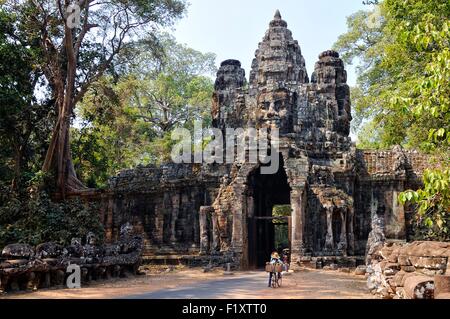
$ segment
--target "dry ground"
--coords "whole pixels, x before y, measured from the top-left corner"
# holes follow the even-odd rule
[[[267,275],[263,272],[237,272],[231,276],[224,276],[222,271],[203,273],[201,269],[190,269],[178,267],[169,272],[159,267],[153,267],[146,270],[146,274],[132,278],[114,279],[108,281],[94,282],[80,289],[47,289],[29,293],[17,293],[4,295],[0,298],[33,298],[77,299],[120,298],[173,299],[186,298],[190,299],[201,298],[224,299],[349,299],[362,299],[375,298],[365,289],[366,281],[364,277],[332,271],[312,270],[305,270],[292,274],[286,275],[283,279],[283,287],[278,289],[267,288]]]

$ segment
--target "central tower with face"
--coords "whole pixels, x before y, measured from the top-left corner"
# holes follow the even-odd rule
[[[250,74],[249,93],[249,108],[253,122],[256,127],[279,128],[282,135],[294,133],[294,128],[297,116],[297,99],[301,85],[309,82],[307,71],[305,65],[305,61],[301,53],[300,47],[297,41],[293,39],[292,33],[287,27],[287,23],[282,18],[278,10],[255,54]]]
[[[344,65],[337,52],[328,50],[320,54],[310,81],[298,41],[294,40],[291,32],[287,27],[287,22],[283,20],[279,11],[277,11],[256,51],[251,69],[248,84],[245,78],[245,73],[239,61],[229,60],[223,62],[218,72],[215,88],[213,108],[213,125],[225,131],[226,128],[259,128],[278,129],[281,137],[291,138],[298,148],[307,152],[309,156],[321,158],[326,157],[335,158],[351,149],[351,139],[349,138],[351,117],[350,90],[346,83],[347,77]]]
[[[247,257],[243,255],[243,261],[250,255],[251,245],[243,250],[245,234],[241,234],[241,230],[246,228],[241,224],[243,215],[253,219],[253,213],[270,210],[273,204],[282,198],[283,203],[291,202],[292,214],[292,254],[297,257],[309,251],[314,251],[329,255],[345,255],[354,251],[353,217],[354,149],[349,136],[351,116],[350,95],[344,64],[337,52],[329,50],[320,54],[310,81],[299,44],[293,37],[279,11],[277,11],[256,51],[252,64],[248,84],[239,60],[228,60],[223,62],[218,72],[215,88],[213,108],[213,124],[224,131],[228,128],[242,128],[267,129],[271,135],[275,128],[279,131],[278,147],[268,149],[268,154],[276,150],[281,159],[277,174],[262,177],[270,181],[265,184],[254,175],[265,163],[247,164],[235,161],[232,172],[232,188],[222,187],[214,205],[215,213],[233,216],[234,241],[229,236],[223,239],[225,251],[231,247],[236,253],[249,252]],[[278,194],[276,200],[272,201],[273,195],[280,187],[270,188],[269,185],[281,185],[280,180],[289,186]],[[249,223],[248,234],[254,234],[256,228]],[[229,203],[244,203],[235,207]],[[263,238],[271,238],[270,231]]]

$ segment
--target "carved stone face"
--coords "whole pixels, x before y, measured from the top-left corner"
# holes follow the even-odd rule
[[[86,243],[89,245],[96,245],[97,241],[96,235],[94,234],[95,233],[89,232],[86,237]]]
[[[121,238],[125,238],[129,237],[132,233],[133,227],[128,221],[127,223],[121,226],[120,231],[120,236]]]
[[[263,122],[263,126],[270,127],[275,127],[279,128],[284,131],[288,130],[292,125],[292,118],[293,100],[289,91],[285,90],[278,90],[274,92],[261,93],[258,98],[259,120]]]

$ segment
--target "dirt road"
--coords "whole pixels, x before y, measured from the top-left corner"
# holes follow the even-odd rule
[[[140,299],[200,299],[204,298],[223,299],[367,299],[375,298],[365,289],[366,282],[365,278],[338,272],[311,270],[303,270],[297,273],[286,275],[283,279],[283,287],[278,289],[267,288],[267,274],[263,272],[238,272],[231,276],[224,276],[221,271],[204,273],[199,269],[182,269],[171,272],[165,272],[140,276],[134,278],[113,280],[104,282],[94,283],[80,289],[41,290],[33,293],[22,293],[5,295],[1,298],[34,298],[81,299],[111,298]]]

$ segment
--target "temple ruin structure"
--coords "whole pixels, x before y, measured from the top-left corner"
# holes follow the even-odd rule
[[[384,151],[357,150],[350,137],[351,110],[350,91],[343,62],[336,51],[326,51],[320,54],[313,73],[309,76],[300,47],[278,10],[255,54],[248,81],[238,60],[224,60],[217,73],[212,112],[214,127],[224,130],[228,128],[278,128],[280,132],[279,154],[280,168],[276,174],[269,175],[261,174],[262,163],[253,164],[238,162],[223,164],[169,164],[161,166],[144,166],[124,171],[110,180],[110,188],[94,195],[93,199],[103,201],[101,215],[110,241],[118,238],[120,225],[129,222],[144,235],[145,243],[144,258],[155,260],[183,259],[216,264],[231,263],[235,267],[250,269],[261,267],[275,247],[273,207],[279,205],[291,205],[291,214],[283,219],[288,228],[289,247],[293,266],[300,263],[317,267],[328,263],[364,263],[369,235],[377,230],[388,240],[408,240],[412,212],[397,203],[398,192],[419,187],[424,168],[428,165],[426,157],[415,151],[406,151],[399,147]]]

